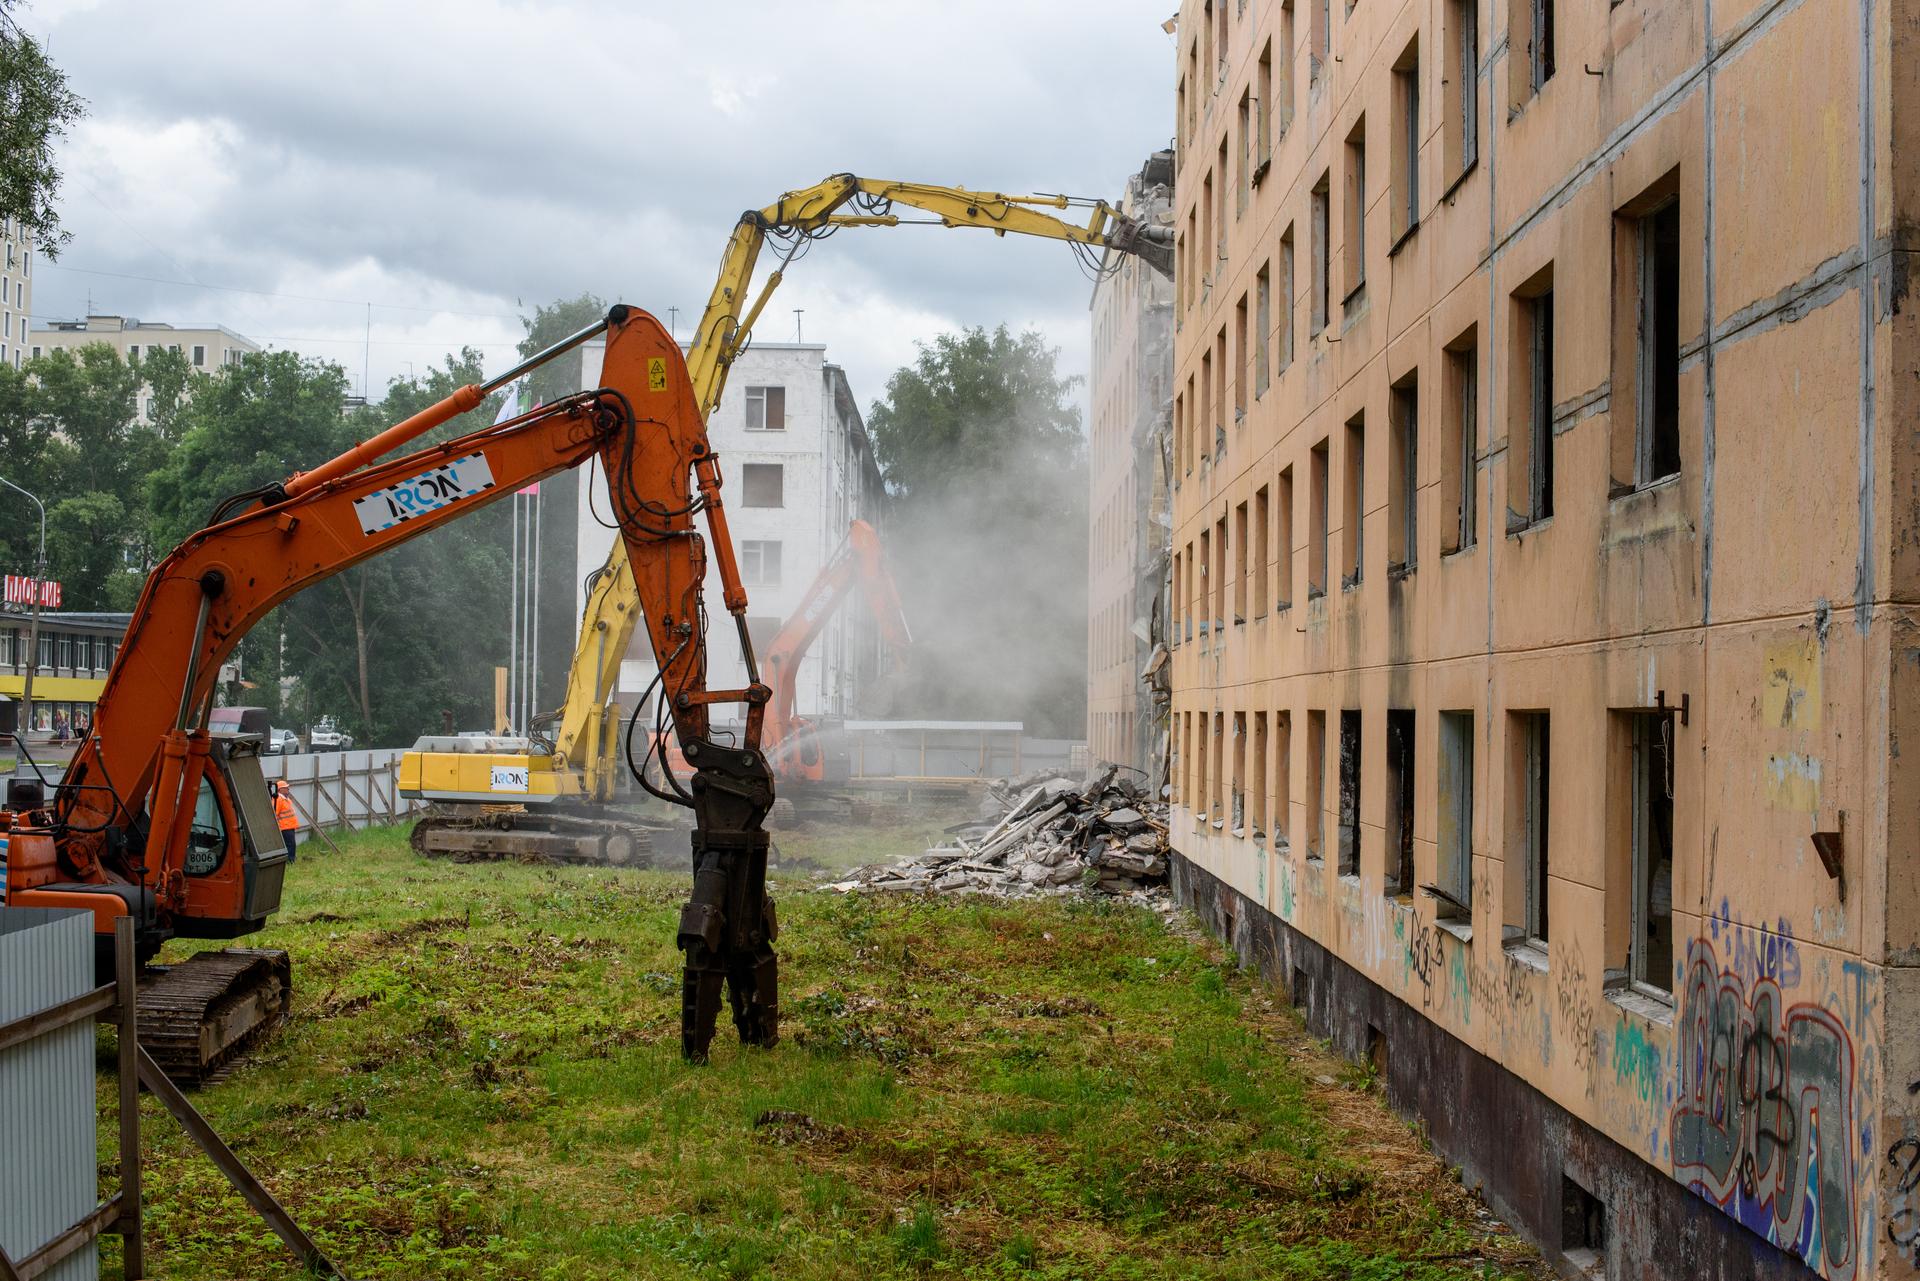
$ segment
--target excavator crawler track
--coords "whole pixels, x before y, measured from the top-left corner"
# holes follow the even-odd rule
[[[140,980],[137,1002],[139,1042],[171,1080],[184,1086],[197,1086],[217,1077],[251,1047],[287,1020],[291,1003],[291,971],[288,953],[280,950],[238,948],[202,952],[182,963],[146,969]]]
[[[687,867],[687,855],[663,860],[654,848],[653,829],[633,823],[581,815],[489,811],[471,815],[436,810],[416,821],[409,842],[416,853],[461,863],[507,861],[643,868]]]

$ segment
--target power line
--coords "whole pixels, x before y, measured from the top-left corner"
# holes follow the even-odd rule
[[[480,318],[523,320],[519,314],[470,311],[441,307],[431,307],[358,299],[303,295],[228,285],[208,284],[196,281],[74,267],[63,263],[48,262],[43,259],[39,266],[40,271],[59,271],[91,276],[298,301],[367,307],[432,314],[442,314]]]

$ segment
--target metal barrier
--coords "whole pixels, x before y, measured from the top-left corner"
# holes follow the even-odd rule
[[[851,783],[966,783],[1019,775],[1039,768],[1066,767],[1077,741],[1027,738],[1022,721],[850,721],[843,723],[849,742]]]
[[[103,1232],[123,1237],[123,1278],[132,1281],[145,1277],[138,1091],[142,1085],[159,1100],[310,1275],[344,1279],[344,1275],[259,1182],[137,1042],[135,938],[132,918],[123,916],[116,921],[114,980],[45,1005],[31,1000],[31,1008],[0,1022],[0,1055],[62,1038],[76,1040],[84,1051],[80,1079],[91,1106],[93,1037],[78,1037],[70,1030],[82,1023],[90,1030],[96,1017],[108,1018],[117,1026],[117,1060],[120,1190],[63,1228],[54,1228],[17,1260],[0,1244],[0,1281],[34,1281],[38,1278],[97,1273],[97,1259],[81,1255]],[[34,913],[34,924],[61,918],[74,920],[76,933],[83,937],[86,969],[92,966],[91,914],[60,909],[4,909],[9,913]],[[97,1155],[90,1140],[76,1154],[91,1176]]]
[[[427,807],[427,802],[399,795],[396,778],[403,749],[361,749],[347,751],[266,756],[262,758],[263,772],[269,780],[283,778],[289,782],[303,833],[317,826],[326,829],[358,829],[397,822]]]

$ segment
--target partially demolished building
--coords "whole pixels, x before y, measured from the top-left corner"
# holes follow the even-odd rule
[[[1920,344],[1907,295],[1920,224],[1920,24],[1894,0],[1617,2],[1185,0],[1178,15],[1171,818],[1175,890],[1291,995],[1315,1030],[1376,1064],[1391,1102],[1421,1118],[1435,1146],[1568,1271],[1611,1278],[1912,1277],[1920,1243],[1920,753],[1920,439]]]
[[[1092,342],[1089,533],[1088,742],[1092,757],[1137,769],[1157,787],[1165,778],[1169,694],[1166,639],[1170,522],[1171,421],[1173,361],[1172,282],[1131,255],[1107,251],[1091,299]],[[1129,216],[1168,226],[1172,220],[1173,152],[1155,152],[1130,180],[1121,207]]]

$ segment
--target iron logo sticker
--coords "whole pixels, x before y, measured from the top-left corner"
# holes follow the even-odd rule
[[[495,482],[485,455],[476,453],[452,461],[389,487],[370,493],[355,501],[354,509],[365,535],[372,535],[493,488]]]
[[[508,767],[492,766],[489,791],[504,792],[526,793],[530,791],[530,769],[525,766]]]

